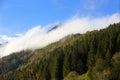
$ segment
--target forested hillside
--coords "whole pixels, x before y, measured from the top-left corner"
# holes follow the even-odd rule
[[[88,32],[84,34],[81,34],[69,35],[59,41],[55,43],[53,43],[44,48],[35,50],[33,51],[29,50],[23,51],[9,55],[0,59],[0,80],[120,80],[120,23],[116,24],[111,25],[105,29],[104,29],[97,31],[98,30]]]

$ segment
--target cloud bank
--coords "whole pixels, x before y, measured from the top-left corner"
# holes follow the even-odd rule
[[[118,13],[114,13],[116,14],[101,17],[99,18],[92,18],[92,19],[88,17],[80,18],[74,18],[70,19],[65,22],[59,27],[57,29],[53,30],[48,33],[47,32],[50,27],[51,26],[44,26],[46,27],[38,26],[34,27],[26,32],[25,34],[13,39],[9,41],[8,42],[8,43],[0,47],[0,57],[2,57],[10,54],[14,52],[17,52],[22,50],[31,49],[36,49],[44,47],[51,43],[58,41],[64,37],[70,34],[83,33],[88,32],[86,31],[97,30],[102,29],[110,25],[111,24],[120,22],[120,14]]]

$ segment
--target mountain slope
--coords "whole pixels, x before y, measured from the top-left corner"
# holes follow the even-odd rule
[[[114,24],[109,26],[108,28],[100,30],[101,31],[95,31],[87,32],[86,34],[82,34],[70,35],[59,41],[55,43],[53,43],[44,48],[33,51],[25,51],[13,54],[10,55],[0,59],[0,79],[5,80],[64,80],[91,80],[120,80],[120,32],[120,23],[116,24]]]

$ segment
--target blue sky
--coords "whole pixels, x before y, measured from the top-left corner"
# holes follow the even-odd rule
[[[114,13],[119,12],[120,12],[120,1],[118,0],[0,0],[0,34],[2,35],[6,35],[13,36],[18,33],[23,33],[35,26],[40,25],[45,26],[45,25],[57,22],[59,22],[61,23],[68,19],[74,17],[72,16],[83,17],[87,16],[92,17],[97,17],[114,14]]]

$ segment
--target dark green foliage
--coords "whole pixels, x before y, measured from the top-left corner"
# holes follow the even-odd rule
[[[111,65],[112,65],[112,69],[111,78],[115,80],[119,80],[120,78],[120,52],[118,52],[114,54],[112,58]]]
[[[51,58],[52,58],[51,61],[50,65],[51,64],[50,66],[51,78],[51,79],[60,80],[64,77],[62,77],[63,72],[62,71],[63,63],[64,55],[61,49],[59,48],[58,48],[54,50],[55,54],[51,55],[50,59]]]
[[[57,42],[49,45],[47,47],[33,51],[23,51],[16,53],[10,55],[0,59],[0,80],[48,80],[61,80],[65,79],[66,80],[70,78],[75,78],[75,79],[84,77],[85,80],[85,78],[93,80],[120,80],[120,23],[116,24],[114,24],[109,26],[108,28],[100,30],[101,31],[94,31],[88,32],[85,34],[68,35],[68,36]],[[79,77],[78,76],[78,75],[83,75]],[[75,73],[70,73],[73,72]]]
[[[32,54],[32,52],[28,50],[29,51],[22,51],[17,53],[13,53],[13,54],[6,57],[0,59],[0,75],[2,73],[6,73],[7,72],[15,69],[20,65],[25,63],[29,60],[26,59],[32,55],[31,52]]]

